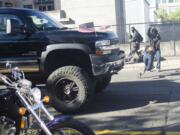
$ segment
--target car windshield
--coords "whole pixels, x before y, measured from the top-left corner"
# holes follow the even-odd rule
[[[53,30],[58,30],[66,28],[59,22],[54,21],[54,20],[45,14],[41,12],[29,12],[29,13],[28,17],[31,18],[32,22],[38,30],[44,30],[42,31]]]

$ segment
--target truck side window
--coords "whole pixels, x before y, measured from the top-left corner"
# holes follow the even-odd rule
[[[6,34],[6,25],[7,19],[14,19],[18,20],[19,23],[23,25],[23,23],[20,19],[20,18],[17,17],[17,16],[9,14],[0,14],[0,35],[5,34]]]

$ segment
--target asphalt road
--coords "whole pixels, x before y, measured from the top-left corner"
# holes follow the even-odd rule
[[[180,135],[180,70],[180,60],[175,62],[171,60],[166,62],[162,64],[163,68],[161,72],[154,71],[145,74],[139,79],[139,74],[143,68],[142,64],[134,65],[129,65],[125,67],[125,69],[121,70],[118,75],[114,75],[112,79],[111,84],[106,88],[104,92],[95,95],[89,104],[83,111],[78,114],[74,115],[74,118],[79,120],[85,123],[91,127],[97,133],[103,135],[110,135],[114,134],[119,135],[145,135],[155,135],[159,134],[174,135],[172,134]],[[56,110],[49,108],[50,112],[57,114]]]
[[[104,92],[95,95],[90,104],[81,113],[76,115],[75,118],[80,120],[91,126],[94,130],[98,130],[102,131],[106,130],[115,131],[161,131],[161,133],[165,131],[179,131],[180,129],[180,69],[176,69],[169,69],[163,70],[159,73],[155,71],[153,72],[147,73],[140,78],[138,78],[138,73],[142,70],[134,69],[124,69],[118,73],[120,74],[114,76],[111,83]]]

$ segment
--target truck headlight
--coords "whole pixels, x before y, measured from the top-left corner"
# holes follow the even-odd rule
[[[95,46],[98,47],[110,45],[110,40],[100,40],[95,42]]]
[[[31,93],[35,101],[38,102],[41,100],[41,90],[38,88],[36,87],[31,89]]]
[[[97,41],[95,42],[96,50],[96,55],[102,56],[100,55],[110,54],[111,52],[111,50],[107,47],[111,45],[110,40],[99,40],[101,41]]]

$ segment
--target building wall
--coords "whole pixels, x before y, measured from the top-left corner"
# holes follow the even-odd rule
[[[156,7],[155,6],[151,6],[150,9],[150,22],[157,22],[156,13],[155,15],[156,9]]]
[[[97,26],[114,25],[109,30],[113,31],[119,35],[121,41],[124,41],[125,30],[124,28],[125,22],[124,17],[125,19],[124,12],[124,0],[75,0],[52,0],[54,1],[54,5],[55,11],[45,12],[55,18],[58,21],[60,21],[60,17],[62,14],[66,14],[64,18],[63,18],[67,23],[70,19],[70,21],[74,23],[74,21],[76,25],[73,24],[74,27],[76,27],[80,24],[90,22],[94,22],[94,25]],[[35,1],[37,0],[18,0],[19,6],[17,7],[31,6],[32,4],[32,9],[36,9],[39,10],[39,5],[43,5],[43,3],[42,3],[38,5]],[[119,25],[118,27],[115,25]],[[115,5],[118,4],[118,6]]]
[[[55,10],[60,10],[61,8],[61,0],[54,0],[54,4]]]
[[[19,6],[23,8],[23,7],[28,5],[32,5],[32,9],[36,9],[35,8],[33,0],[19,0]]]
[[[126,17],[126,23],[137,23],[144,22],[144,13],[143,15],[144,9],[143,0],[125,0]]]
[[[115,1],[113,0],[76,0],[61,0],[61,9],[66,11],[67,16],[68,16],[75,20],[77,24],[81,24],[87,22],[93,21],[95,24],[96,25],[109,25],[116,24],[115,7]]]
[[[175,11],[175,10],[180,8],[180,2],[175,2],[171,3],[161,3],[159,4],[159,8],[161,8],[165,9],[167,13],[169,13]]]
[[[25,8],[30,8],[38,10],[40,10],[39,6],[40,7],[41,5],[41,7],[45,6],[46,8],[46,12],[48,10],[48,6],[51,6],[52,7],[51,11],[56,10],[60,10],[60,1],[62,0],[48,0],[52,2],[50,3],[46,2],[48,1],[43,2],[43,0],[17,0],[18,1],[17,4],[18,2],[18,7],[23,7],[21,8],[27,7]],[[38,4],[36,3],[39,1],[40,1]],[[33,7],[30,7],[31,6]]]
[[[4,7],[16,7],[18,4],[17,5],[18,1],[19,0],[0,0],[1,6]]]
[[[150,16],[149,12],[150,6],[148,2],[149,1],[143,0],[125,0],[125,7],[126,11],[125,9],[126,15],[126,24],[130,24],[132,25],[127,25],[126,28],[127,35],[126,37],[126,41],[128,41],[129,36],[128,36],[130,32],[129,27],[132,27],[133,26],[140,32],[144,39],[144,41],[147,41],[147,37],[146,35],[148,27],[147,25],[143,24],[138,24],[141,23],[145,23],[150,21]]]
[[[150,4],[150,21],[153,22],[161,21],[157,19],[155,13],[154,15],[155,10],[156,12],[157,10],[162,8],[163,9],[168,13],[169,13],[177,9],[180,9],[180,0],[172,0],[174,1],[170,0],[172,1],[168,0],[158,0],[160,1],[154,0],[149,0]]]
[[[78,26],[80,24],[90,22],[94,22],[95,27],[96,26],[113,25],[109,30],[114,31],[120,38],[121,36],[120,40],[122,39],[123,42],[122,36],[123,38],[124,34],[123,32],[119,32],[119,30],[123,30],[124,29],[119,29],[125,25],[119,27],[118,29],[116,25],[119,24],[124,24],[120,22],[124,20],[123,19],[122,17],[121,20],[119,15],[117,18],[117,14],[118,10],[116,6],[117,3],[115,2],[119,1],[123,4],[123,0],[82,0],[61,0],[61,10],[64,10],[66,13],[67,17],[69,17],[75,21],[76,26]],[[121,6],[119,6],[119,12]],[[118,18],[121,21],[117,21]]]
[[[158,22],[159,21],[156,16],[156,11],[158,10],[159,6],[159,4],[157,0],[149,0],[150,6],[150,12],[149,10],[150,14],[150,22]]]

